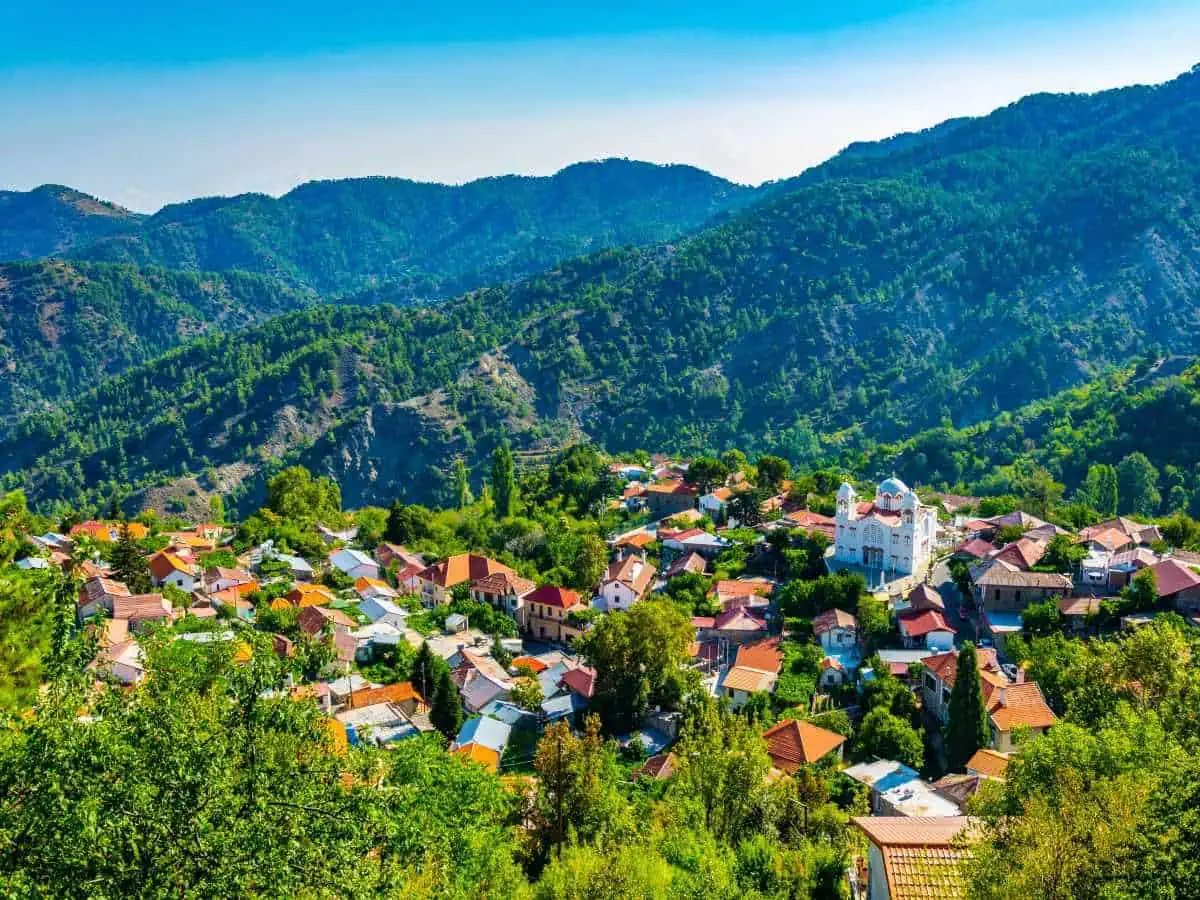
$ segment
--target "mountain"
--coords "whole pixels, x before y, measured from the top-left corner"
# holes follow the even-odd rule
[[[549,177],[503,176],[455,186],[381,177],[305,183],[278,199],[260,194],[207,198],[169,206],[150,216],[138,216],[64,188],[40,188],[28,194],[0,194],[0,217],[9,219],[0,234],[0,256],[12,259],[57,254],[79,259],[161,266],[191,271],[241,270],[269,275],[327,294],[357,293],[386,286],[392,296],[435,298],[541,271],[564,259],[608,248],[668,241],[751,199],[755,192],[692,167],[613,160],[575,164]]]
[[[160,269],[58,260],[0,264],[0,430],[17,415],[41,405],[71,398],[107,377],[161,355],[165,351],[213,329],[235,329],[314,302],[316,296],[261,276],[240,273],[200,274]]]
[[[349,503],[439,496],[439,472],[460,454],[481,474],[487,449],[502,437],[531,452],[584,436],[615,450],[649,447],[687,452],[736,446],[814,464],[933,428],[971,426],[1102,375],[1112,367],[1151,353],[1191,353],[1200,316],[1200,72],[1166,84],[1092,95],[1034,96],[980,119],[954,121],[921,134],[854,148],[814,171],[768,188],[758,201],[686,239],[595,253],[515,284],[467,294],[434,310],[303,312],[203,346],[189,347],[101,386],[58,415],[25,420],[17,442],[0,445],[0,471],[35,497],[103,497],[114,479],[140,486],[214,468],[213,485],[249,496],[270,467],[295,459],[340,478]]]

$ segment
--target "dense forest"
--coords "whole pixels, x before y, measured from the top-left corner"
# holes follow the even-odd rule
[[[454,186],[383,177],[305,183],[278,199],[256,194],[199,199],[166,207],[151,216],[138,216],[65,188],[45,187],[26,194],[0,193],[0,260],[59,254],[75,258],[202,271],[242,270],[269,275],[327,294],[371,292],[386,287],[393,297],[434,298],[548,269],[561,260],[602,249],[666,241],[752,199],[754,191],[688,166],[664,166],[616,159],[573,165],[549,177],[504,176]]]
[[[16,415],[31,411],[40,403],[66,400],[93,387],[102,379],[149,360],[178,345],[216,328],[227,332],[315,302],[313,293],[290,288],[269,278],[234,271],[218,274],[51,260],[0,264],[0,386],[0,432]]]
[[[923,133],[854,148],[797,179],[765,187],[759,200],[684,239],[646,247],[610,249],[561,263],[552,271],[460,296],[432,310],[347,307],[299,312],[247,331],[210,337],[102,384],[64,408],[27,417],[0,450],[0,473],[39,503],[59,499],[97,503],[113,493],[204,473],[207,486],[249,502],[273,468],[294,460],[339,479],[351,502],[439,499],[454,459],[464,458],[473,479],[500,438],[533,453],[586,437],[615,452],[650,447],[681,452],[714,452],[735,446],[814,466],[868,452],[867,472],[904,451],[876,449],[932,428],[950,436],[1109,374],[1133,359],[1192,352],[1200,288],[1199,143],[1200,71],[1166,84],[1091,95],[1033,96],[981,119],[957,120]],[[948,469],[912,454],[899,460],[933,482],[973,484],[1012,461],[981,449],[978,462]],[[1037,460],[1069,484],[1078,481],[1087,447]],[[409,302],[408,289],[374,291],[360,299]],[[559,179],[616,169],[609,163],[560,173]],[[323,189],[336,193],[359,183],[335,183]]]

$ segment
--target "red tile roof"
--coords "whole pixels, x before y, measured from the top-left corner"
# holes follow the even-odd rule
[[[610,563],[604,578],[604,582],[619,582],[629,587],[635,595],[639,596],[643,595],[651,583],[657,571],[655,567],[634,556],[628,556]]]
[[[766,742],[768,753],[775,767],[789,773],[794,772],[803,765],[813,763],[832,752],[845,743],[846,738],[810,723],[787,718],[764,733],[763,737]]]
[[[574,693],[586,699],[591,699],[594,694],[596,671],[586,666],[580,666],[566,672],[561,678],[560,683],[567,686]]]
[[[856,617],[848,612],[835,608],[822,613],[812,620],[812,626],[814,634],[820,635],[838,628],[845,629],[856,629],[858,625]]]
[[[529,593],[525,598],[526,604],[535,603],[565,609],[569,609],[580,603],[579,596],[575,591],[556,586],[544,585]]]
[[[421,578],[443,588],[448,588],[465,581],[475,581],[497,572],[513,572],[510,568],[489,558],[474,554],[458,554],[446,558],[426,568],[419,573]]]
[[[704,574],[707,568],[707,562],[701,555],[693,551],[677,558],[666,570],[665,577],[671,578],[684,573]]]
[[[1168,558],[1151,566],[1147,567],[1155,576],[1159,597],[1169,597],[1186,589],[1200,585],[1200,575],[1187,566],[1180,563],[1174,559]]]
[[[681,481],[668,481],[651,484],[646,488],[649,493],[668,494],[693,495],[697,494],[696,488]]]
[[[1000,779],[1005,777],[1009,759],[1007,755],[998,752],[987,748],[981,748],[966,763],[965,768],[970,772],[975,772],[988,777]]]
[[[536,583],[507,571],[490,574],[473,582],[471,588],[482,593],[495,596],[504,596],[510,593],[519,596],[527,593],[536,587]]]
[[[172,611],[170,603],[163,598],[161,594],[146,594],[142,595],[118,595],[113,598],[113,619],[126,619],[132,622],[170,618]]]
[[[954,628],[949,625],[942,613],[936,610],[923,610],[915,612],[905,611],[897,616],[899,629],[902,633],[912,638],[919,638],[935,632],[955,632]]]
[[[852,818],[853,824],[862,829],[879,850],[884,866],[883,874],[890,900],[953,900],[966,896],[966,880],[960,865],[969,857],[969,850],[955,841],[959,833],[970,826],[970,820],[965,817],[873,817]]]
[[[961,543],[954,552],[971,556],[977,559],[982,559],[989,558],[997,549],[992,543],[977,537]]]
[[[781,671],[783,659],[780,637],[772,637],[739,647],[735,660],[735,665],[741,667],[776,673]]]
[[[641,766],[632,772],[634,780],[642,778],[667,779],[674,773],[677,758],[673,751],[651,757]]]
[[[932,610],[945,611],[944,601],[939,593],[927,584],[923,583],[913,589],[906,598],[910,610]]]
[[[996,552],[992,558],[1006,562],[1020,569],[1027,570],[1038,563],[1046,551],[1046,545],[1026,538],[1022,538],[1007,545]]]
[[[1027,726],[1033,728],[1043,728],[1051,726],[1058,720],[1047,704],[1037,684],[1033,682],[1022,682],[992,691],[988,704],[988,711],[992,722],[1000,732],[1007,732],[1018,726]]]

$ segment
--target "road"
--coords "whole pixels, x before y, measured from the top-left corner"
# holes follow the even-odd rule
[[[957,630],[956,646],[961,646],[963,642],[968,640],[977,641],[977,623],[971,615],[966,621],[960,618],[959,609],[962,604],[962,597],[950,574],[948,560],[943,559],[934,566],[931,575],[931,584],[942,598],[945,605],[947,621]],[[972,608],[968,606],[969,613]]]

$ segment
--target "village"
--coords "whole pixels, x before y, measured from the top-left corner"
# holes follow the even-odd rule
[[[1010,649],[1010,642],[1051,632],[1086,638],[1137,630],[1163,616],[1200,617],[1200,555],[1169,547],[1159,526],[1117,516],[1073,532],[1019,509],[987,515],[985,499],[912,489],[895,474],[875,484],[797,476],[765,457],[753,471],[656,456],[635,461],[606,460],[603,505],[623,526],[607,536],[601,576],[586,589],[520,575],[518,565],[473,550],[433,559],[392,540],[367,538],[355,527],[317,523],[308,554],[272,539],[244,547],[234,524],[168,522],[160,517],[94,519],[26,537],[16,569],[68,571],[78,584],[75,624],[95,642],[88,670],[97,683],[135,691],[146,676],[143,643],[150,638],[228,645],[235,665],[248,662],[263,638],[280,658],[301,660],[286,689],[327,717],[333,747],[387,747],[428,734],[442,734],[448,752],[507,778],[529,777],[540,736],[558,722],[581,734],[597,711],[635,780],[667,781],[675,773],[687,704],[658,689],[637,701],[620,694],[626,682],[594,636],[608,620],[663,606],[686,613],[686,652],[669,664],[721,707],[760,724],[773,780],[814,772],[846,792],[861,847],[846,875],[855,898],[955,897],[972,797],[1003,781],[1012,754],[1059,722],[1043,690]],[[986,732],[956,719],[960,696],[981,698]],[[980,690],[955,690],[965,671]]]

